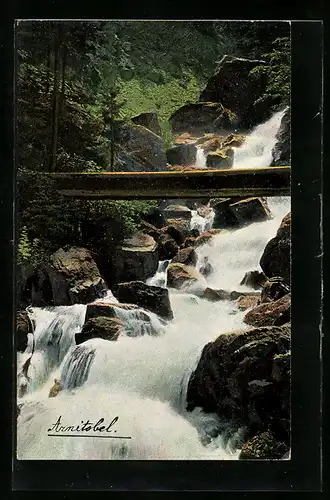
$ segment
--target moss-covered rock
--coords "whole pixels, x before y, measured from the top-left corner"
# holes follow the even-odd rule
[[[241,460],[270,459],[283,459],[284,455],[289,451],[289,446],[284,443],[277,440],[270,432],[266,431],[267,432],[258,433],[251,439],[244,444],[240,453],[239,458]]]
[[[290,440],[290,325],[279,327],[263,327],[222,334],[213,342],[208,343],[203,350],[197,368],[191,376],[188,384],[187,397],[187,408],[190,412],[196,407],[201,407],[204,411],[217,413],[220,418],[226,421],[233,421],[246,428],[248,437],[252,437],[259,432],[270,430],[277,440],[289,444]]]
[[[291,263],[291,211],[283,219],[275,237],[268,242],[262,255],[260,261],[260,265],[263,271],[268,278],[275,277],[282,277],[287,285],[290,285]]]
[[[206,159],[206,165],[208,169],[218,170],[225,169],[231,169],[233,165],[234,159],[234,150],[229,147],[227,148],[222,148],[212,152],[208,153]]]

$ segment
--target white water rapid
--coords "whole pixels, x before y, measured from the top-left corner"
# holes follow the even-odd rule
[[[234,161],[233,168],[260,168],[269,166],[272,160],[272,150],[276,143],[276,135],[281,123],[282,118],[286,110],[285,109],[274,114],[269,120],[262,124],[257,126],[246,138],[242,146],[234,148]]]
[[[192,294],[169,289],[174,319],[167,323],[151,313],[144,325],[145,311],[122,311],[119,315],[126,325],[125,333],[113,342],[95,338],[75,346],[75,336],[81,329],[85,319],[86,305],[81,305],[31,310],[37,325],[34,334],[35,348],[28,374],[31,380],[26,394],[18,397],[19,412],[17,430],[17,455],[19,459],[120,459],[237,460],[242,429],[233,434],[215,415],[203,413],[200,408],[188,413],[185,409],[186,392],[189,378],[196,366],[205,344],[228,332],[247,327],[242,321],[244,314],[230,301],[211,302]],[[290,198],[269,198],[268,203],[274,219],[257,223],[213,237],[212,241],[197,249],[198,269],[206,256],[214,270],[205,280],[206,286],[238,291],[245,272],[259,268],[259,260],[268,241],[275,235],[282,218],[290,209]],[[89,432],[89,437],[58,436],[54,430],[57,420],[64,427],[81,425],[88,420],[94,424],[103,418],[106,426],[116,418],[112,436],[117,438],[102,439]],[[169,261],[162,261],[154,277],[148,280],[149,284],[166,287],[166,268]],[[208,218],[201,218],[194,210],[191,225],[203,231],[212,225],[212,212]],[[48,393],[56,378],[60,379],[63,388],[56,397],[49,398]],[[18,357],[17,368],[19,372],[32,350],[31,337],[27,351]],[[110,291],[104,301],[118,303]],[[266,139],[264,148],[270,148],[271,142]]]

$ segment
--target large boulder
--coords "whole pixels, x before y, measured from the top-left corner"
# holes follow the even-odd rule
[[[263,198],[251,197],[250,198],[240,199],[238,200],[224,199],[214,204],[213,208],[215,215],[213,224],[215,228],[237,227],[249,224],[249,223],[258,222],[270,219],[272,215],[267,203],[267,200]]]
[[[186,265],[181,263],[170,263],[167,269],[167,283],[168,287],[179,289],[187,289],[192,285],[197,284],[201,280],[201,276],[195,268],[195,267]]]
[[[186,237],[188,229],[187,226],[186,222],[179,219],[178,220],[174,220],[174,225],[170,225],[163,228],[162,230],[167,234],[172,237],[179,246],[183,243]],[[169,220],[172,222],[171,218]]]
[[[158,117],[156,113],[149,112],[145,112],[131,118],[131,119],[135,124],[140,125],[146,128],[151,131],[155,134],[159,136],[161,136],[161,128],[159,122]]]
[[[143,126],[139,125],[133,123],[133,124],[122,125],[119,134],[119,140],[127,155],[141,164],[143,171],[158,171],[167,170],[167,160],[164,142],[162,138]],[[125,165],[122,165],[121,170],[125,172]],[[131,166],[129,170],[133,170]]]
[[[200,96],[199,101],[211,101],[220,103],[236,115],[237,119],[235,125],[243,129],[249,129],[255,125],[263,121],[264,117],[257,114],[253,104],[264,94],[267,83],[267,76],[261,73],[251,75],[251,71],[258,66],[263,66],[267,64],[265,61],[248,59],[225,55],[220,61],[214,75],[212,75]]]
[[[271,166],[286,166],[291,164],[291,110],[289,107],[285,112],[282,118],[281,122],[280,127],[276,135],[276,143],[272,151],[272,161]]]
[[[167,150],[166,155],[167,153],[167,160],[169,164],[174,165],[182,165],[184,166],[189,165],[193,165],[196,163],[197,147],[193,144],[176,144]]]
[[[197,262],[197,257],[198,259],[195,249],[192,247],[188,247],[180,250],[178,252],[174,257],[172,260],[172,263],[179,263],[184,264],[190,266],[196,266]]]
[[[247,223],[253,222],[257,222],[266,220],[270,219],[272,216],[266,200],[267,199],[261,198],[252,197],[233,203],[229,205],[231,211],[236,218],[239,225],[243,225]]]
[[[234,213],[230,210],[230,204],[236,200],[231,198],[226,198],[212,201],[212,206],[214,213],[213,228],[230,228],[238,226],[238,222],[236,217]]]
[[[124,240],[123,245],[116,250],[115,261],[116,282],[124,281],[144,280],[154,275],[157,270],[159,257],[158,254],[157,244],[153,237],[142,232],[138,232],[130,238]]]
[[[179,247],[176,241],[167,233],[162,233],[159,237],[157,241],[158,246],[158,250],[159,260],[163,261],[164,260],[171,260],[177,253],[179,249]]]
[[[28,334],[33,332],[33,326],[28,314],[26,311],[18,311],[16,314],[16,349],[21,352],[24,352],[26,349],[28,341]]]
[[[231,148],[222,148],[224,149],[219,149],[213,152],[208,153],[206,159],[206,165],[208,169],[218,170],[227,169],[231,169],[233,165],[234,161],[234,150]]]
[[[110,341],[114,341],[118,339],[119,335],[125,331],[124,324],[122,320],[118,318],[111,318],[104,316],[99,316],[94,318],[91,318],[84,324],[81,332],[76,334],[75,337],[76,344],[78,345],[84,342],[93,338],[101,338]]]
[[[270,240],[267,244],[260,260],[260,265],[263,271],[268,278],[279,276],[283,278],[285,283],[289,285],[290,281],[291,263],[290,259],[291,247],[291,212],[283,218],[283,219],[275,237]]]
[[[126,303],[121,304],[104,302],[101,300],[87,305],[86,313],[85,318],[85,322],[86,322],[93,318],[103,317],[112,318],[117,318],[123,316],[120,312],[131,311],[137,311],[139,308],[139,306],[132,304],[124,304]],[[147,314],[145,314],[145,319],[148,320]]]
[[[259,305],[260,301],[260,296],[250,295],[246,295],[248,296],[240,296],[236,301],[236,305],[239,310],[245,311],[245,310],[253,308]]]
[[[290,288],[284,283],[283,278],[279,277],[275,277],[268,280],[262,285],[261,298],[261,303],[276,301],[286,295],[290,292]]]
[[[206,412],[217,413],[221,420],[235,422],[240,426],[246,427],[247,431],[246,439],[251,438],[259,432],[269,431],[273,433],[276,439],[288,444],[290,440],[290,341],[291,330],[289,326],[277,327],[273,326],[239,331],[221,335],[213,342],[208,343],[203,350],[197,367],[191,376],[188,384],[187,397],[187,408],[190,412],[196,407],[200,407]]]
[[[232,113],[219,102],[207,102],[207,99],[200,99],[201,102],[186,104],[174,112],[169,119],[173,132],[178,134],[183,132],[192,131],[213,132],[219,130],[230,131],[234,126],[233,120],[235,118]]]
[[[166,223],[166,221],[164,215],[160,209],[156,207],[151,209],[150,209],[148,213],[143,216],[144,220],[145,221],[151,224],[157,228],[159,228],[163,227]]]
[[[268,302],[258,305],[249,311],[245,316],[243,321],[247,324],[257,327],[266,326],[271,326],[273,325],[280,326],[290,321],[291,313],[291,296],[292,295],[288,294],[283,297],[277,300],[272,302]]]
[[[39,267],[36,271],[32,285],[32,305],[37,306],[53,305],[57,306],[81,303],[85,304],[104,296],[106,292],[106,285],[94,260],[90,251],[84,248],[75,247],[71,247],[67,250],[61,249],[51,255],[48,263]]]
[[[239,460],[252,460],[257,459],[261,460],[274,459],[282,459],[286,455],[289,450],[289,446],[286,444],[277,440],[269,431],[265,431],[257,434],[251,439],[244,444],[242,448],[239,456]]]
[[[166,220],[168,225],[164,228],[161,229],[167,233],[180,245],[179,241],[184,240],[189,236],[191,232],[190,227],[190,219],[178,218],[170,218]]]
[[[256,270],[252,271],[246,272],[241,282],[240,281],[240,285],[246,286],[252,288],[256,290],[261,289],[263,285],[267,280],[266,276],[262,272]]]
[[[114,292],[120,302],[133,303],[154,313],[167,320],[173,319],[173,314],[169,298],[168,289],[161,287],[148,285],[140,281],[134,281],[126,283],[119,283]]]
[[[189,208],[183,205],[168,205],[164,210],[164,215],[167,220],[172,219],[179,219],[190,220],[192,216],[191,211]]]

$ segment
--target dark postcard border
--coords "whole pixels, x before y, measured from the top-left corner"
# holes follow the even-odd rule
[[[320,303],[321,281],[320,216],[321,171],[321,138],[322,38],[322,24],[317,22],[292,22],[292,165],[292,272],[292,345],[293,355],[292,370],[292,460],[280,462],[268,462],[146,461],[14,461],[14,490],[81,490],[85,489],[108,490],[145,490],[268,491],[320,491]],[[6,218],[4,230],[6,247],[8,254],[5,271],[7,283],[12,282],[12,248],[8,236],[12,239],[12,230]],[[6,178],[4,197],[7,209],[6,216],[10,215],[12,180]],[[8,312],[12,309],[12,297],[8,296],[4,301]],[[10,150],[10,133],[6,129],[6,149]],[[11,320],[6,317],[6,326],[11,327]],[[7,103],[6,113],[10,112],[10,104]]]

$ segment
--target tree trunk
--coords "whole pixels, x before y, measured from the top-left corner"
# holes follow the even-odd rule
[[[51,40],[52,34],[51,23],[49,23],[49,39],[47,51],[47,74],[46,89],[46,94],[48,94],[50,90],[51,74],[51,47],[52,43]]]
[[[110,163],[110,170],[113,171],[114,171],[115,150],[115,138],[114,123],[112,119],[110,124],[111,136],[111,144]]]
[[[65,95],[65,75],[67,59],[67,46],[64,39],[63,45],[62,62],[62,69],[61,88],[62,102],[63,102]]]
[[[59,115],[60,93],[59,87],[60,73],[60,26],[57,22],[55,26],[54,39],[54,80],[53,93],[52,116],[51,145],[50,166],[50,171],[56,171],[57,149],[58,137],[58,121]]]

